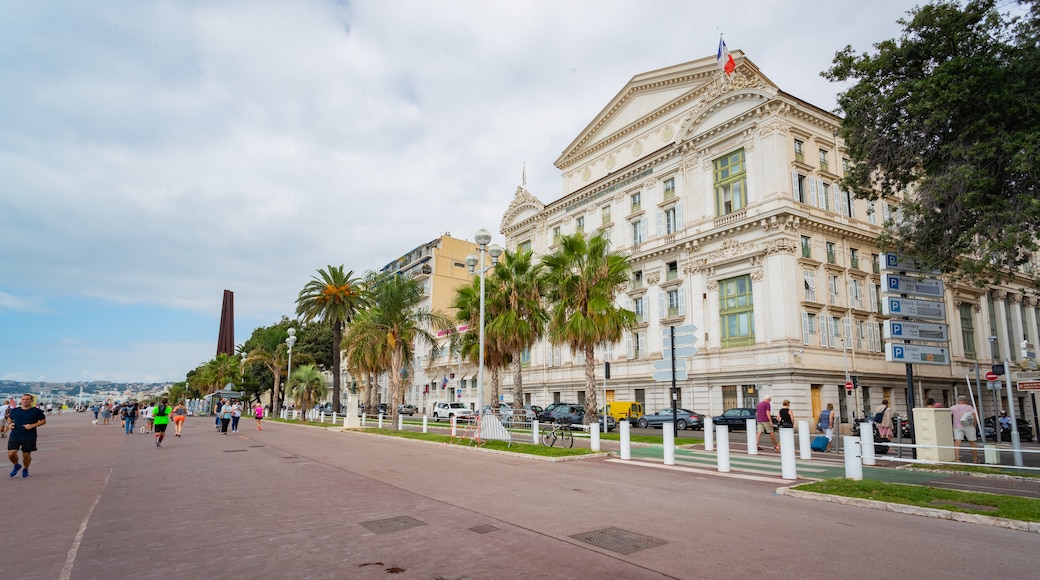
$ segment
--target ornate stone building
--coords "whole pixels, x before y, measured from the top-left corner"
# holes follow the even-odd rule
[[[686,359],[690,378],[679,382],[681,406],[712,415],[733,407],[753,405],[767,392],[777,401],[790,398],[796,418],[807,419],[832,402],[845,419],[888,398],[899,414],[906,414],[906,365],[885,361],[880,256],[875,241],[897,200],[859,201],[837,185],[848,162],[838,131],[840,118],[781,90],[739,51],[733,52],[738,67],[730,77],[719,71],[713,57],[636,75],[565,149],[555,164],[562,176],[562,197],[546,203],[519,187],[500,224],[508,247],[530,249],[540,256],[554,251],[559,234],[606,232],[615,248],[631,256],[632,278],[620,295],[621,304],[635,311],[640,322],[622,341],[599,350],[596,357],[611,362],[611,379],[596,385],[608,400],[640,400],[652,411],[668,405],[668,383],[652,381],[653,363],[662,359],[662,332],[672,325],[696,325],[699,353]],[[918,405],[930,396],[947,406],[967,391],[965,375],[970,374],[974,386],[976,359],[989,371],[989,335],[996,335],[1001,353],[1019,361],[1022,339],[1037,343],[1036,296],[1025,291],[1033,279],[1023,274],[1014,286],[994,290],[946,285],[951,365],[914,365],[913,384]],[[565,348],[542,342],[531,350],[525,373],[525,404],[583,400],[585,388],[580,360]],[[855,377],[860,388],[846,397],[846,377]],[[1016,409],[1029,398],[1016,392]],[[993,415],[991,394],[984,412]],[[504,377],[503,391],[508,394],[510,377]]]

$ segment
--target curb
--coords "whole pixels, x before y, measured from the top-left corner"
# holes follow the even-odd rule
[[[797,490],[787,487],[781,487],[776,490],[776,494],[806,499],[814,500],[918,516],[984,525],[1040,534],[1040,522],[1027,522],[978,514],[972,514],[939,509],[884,502],[873,500],[840,496]]]

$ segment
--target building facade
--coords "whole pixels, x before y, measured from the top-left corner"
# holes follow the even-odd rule
[[[710,414],[755,403],[767,393],[776,401],[789,399],[796,418],[809,420],[830,402],[846,421],[888,399],[898,415],[907,414],[907,365],[885,361],[881,254],[875,243],[886,219],[892,218],[899,199],[858,200],[838,185],[848,164],[838,130],[841,118],[782,91],[739,51],[733,52],[737,67],[731,76],[719,71],[713,57],[636,75],[565,149],[555,164],[562,175],[562,197],[546,203],[519,187],[500,224],[509,249],[531,249],[537,256],[553,252],[560,234],[605,232],[615,248],[629,255],[633,274],[619,301],[637,314],[638,324],[621,342],[598,349],[596,357],[611,363],[611,379],[603,380],[601,363],[597,387],[606,400],[638,400],[650,411],[669,406],[669,382],[653,381],[653,363],[662,359],[662,335],[671,326],[696,325],[699,353],[685,359],[689,379],[678,382],[681,406]],[[968,392],[966,374],[975,390],[976,361],[983,376],[991,363],[989,336],[995,336],[998,354],[1026,366],[1023,344],[1037,344],[1037,304],[1033,276],[1022,272],[1012,283],[986,289],[947,283],[944,298],[949,326],[948,365],[914,364],[912,382],[917,406],[930,396],[946,407]],[[582,402],[586,393],[581,358],[562,347],[543,342],[531,349],[525,368],[524,404],[544,405],[553,401]],[[1014,393],[1018,415],[1033,415],[1030,397]],[[986,393],[983,414],[1007,403]],[[859,386],[848,396],[844,385],[853,378]],[[503,376],[503,392],[509,393],[511,377]]]

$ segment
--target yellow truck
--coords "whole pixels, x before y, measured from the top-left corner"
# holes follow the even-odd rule
[[[619,422],[623,420],[627,420],[631,423],[635,423],[638,419],[644,415],[643,405],[635,401],[614,401],[606,404],[606,414],[613,417]]]

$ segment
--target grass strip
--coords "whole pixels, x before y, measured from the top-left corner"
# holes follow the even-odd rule
[[[1015,496],[961,491],[913,485],[865,480],[833,479],[796,486],[797,490],[930,508],[1031,522],[1040,522],[1040,500]],[[971,505],[981,506],[977,509],[970,508]]]
[[[943,471],[973,473],[992,475],[1004,475],[1040,479],[1040,473],[1034,471],[1020,470],[1014,469],[971,464],[960,465],[938,464],[912,464],[910,468],[916,470]]]
[[[588,455],[595,452],[585,448],[565,448],[514,442],[510,445],[506,441],[496,440],[485,440],[480,447],[514,453],[556,458]],[[435,442],[464,447],[477,445],[470,440],[458,437],[453,438],[449,435],[402,430],[403,431],[373,428],[365,428],[359,432]]]

